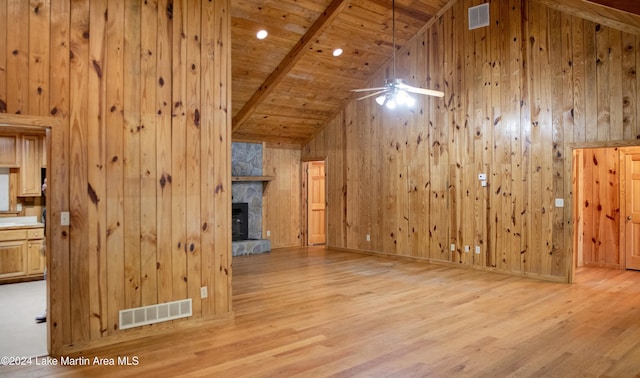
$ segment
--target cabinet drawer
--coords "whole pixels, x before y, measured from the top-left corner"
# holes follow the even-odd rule
[[[27,232],[27,239],[43,239],[44,237],[44,229],[28,229]]]
[[[22,240],[26,239],[27,234],[26,230],[6,230],[4,231],[0,231],[0,241]]]

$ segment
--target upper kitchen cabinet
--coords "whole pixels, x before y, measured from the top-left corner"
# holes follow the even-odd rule
[[[19,178],[19,196],[27,197],[32,196],[41,196],[41,143],[40,145],[42,137],[37,135],[22,135],[21,142],[21,160]]]
[[[19,139],[17,135],[0,135],[0,167],[16,168],[19,167],[18,148],[18,143]]]

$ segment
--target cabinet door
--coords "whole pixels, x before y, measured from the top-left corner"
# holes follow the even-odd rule
[[[23,135],[21,144],[22,158],[20,169],[20,196],[41,196],[41,186],[40,179],[41,175],[40,170],[41,165],[39,136],[31,135]]]
[[[0,167],[19,167],[18,156],[18,148],[17,144],[18,138],[15,134],[10,136],[0,136]]]
[[[41,239],[37,240],[28,240],[27,243],[28,267],[28,275],[42,274],[44,273],[45,263],[45,257],[41,252],[41,248],[44,241]]]
[[[21,240],[17,241],[6,241],[0,242],[0,279],[22,276],[26,275],[27,264],[26,259],[26,253],[25,249],[26,245],[26,240]]]

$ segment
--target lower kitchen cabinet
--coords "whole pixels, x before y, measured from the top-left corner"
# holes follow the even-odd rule
[[[25,229],[4,230],[0,231],[0,283],[6,283],[33,280],[42,279],[44,275],[45,265],[45,257],[41,252],[41,248],[44,242],[44,232],[43,228],[31,228]]]

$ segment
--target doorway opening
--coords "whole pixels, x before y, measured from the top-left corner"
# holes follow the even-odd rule
[[[624,270],[627,269],[640,270],[640,248],[635,245],[640,243],[640,212],[634,209],[640,209],[640,147],[599,147],[575,149],[573,153],[574,195],[573,207],[574,219],[574,235],[573,239],[574,259],[573,263],[576,268],[587,267],[600,267]]]
[[[14,141],[3,145],[3,164],[10,167],[8,177],[11,184],[8,194],[9,209],[2,212],[5,240],[3,246],[1,279],[0,290],[0,299],[2,306],[0,333],[15,341],[6,345],[2,355],[31,357],[47,355],[50,350],[50,335],[52,327],[49,322],[38,322],[38,318],[47,313],[49,298],[49,280],[46,271],[50,257],[49,241],[44,230],[46,198],[42,190],[43,181],[51,174],[51,140],[53,127],[58,122],[55,118],[0,114],[0,134],[4,135],[4,141]],[[5,158],[15,156],[14,162]]]
[[[303,188],[306,188],[305,193],[306,200],[304,201],[305,205],[304,215],[307,240],[305,244],[309,246],[326,244],[326,223],[327,219],[326,214],[327,210],[326,199],[326,182],[325,161],[310,161],[304,163],[304,181]]]

